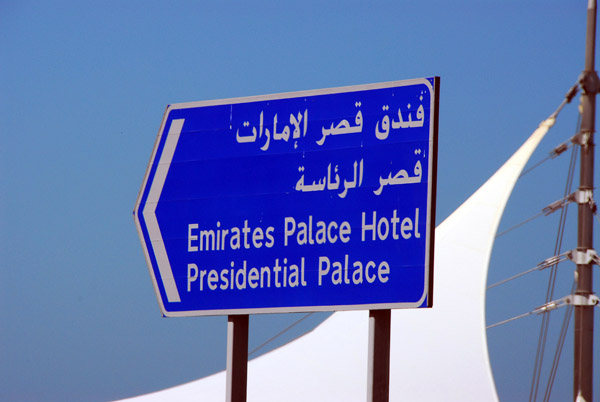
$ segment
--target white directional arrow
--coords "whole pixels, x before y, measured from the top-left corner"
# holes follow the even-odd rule
[[[167,137],[165,145],[162,152],[143,212],[144,219],[147,226],[149,236],[157,263],[167,298],[169,302],[180,302],[181,300],[176,285],[173,274],[157,219],[156,214],[156,209],[168,172],[182,129],[184,123],[184,119],[177,119],[172,121]]]

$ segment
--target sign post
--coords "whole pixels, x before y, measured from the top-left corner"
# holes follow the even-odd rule
[[[242,402],[246,401],[247,387],[247,371],[248,351],[249,315],[230,315],[228,318],[227,341],[226,388],[226,402]]]
[[[369,314],[368,374],[367,398],[367,402],[389,402],[389,376],[390,354],[391,322],[391,310],[387,309],[385,310],[371,310]]]
[[[213,315],[230,315],[230,324],[237,328],[235,316],[262,313],[352,310],[381,310],[432,307],[439,77],[429,78],[281,94],[178,104],[167,107],[134,211],[134,217],[162,315],[170,317]]]

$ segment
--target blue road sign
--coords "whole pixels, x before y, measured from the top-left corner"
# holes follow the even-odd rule
[[[436,174],[438,95],[438,77],[301,92],[171,105],[167,108],[135,207],[134,217],[162,313],[166,316],[181,316],[365,309],[430,307],[432,298]]]

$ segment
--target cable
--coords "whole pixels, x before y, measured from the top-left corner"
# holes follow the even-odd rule
[[[567,196],[552,203],[542,209],[542,211],[535,215],[497,234],[496,237],[497,238],[543,215],[547,216],[561,209],[569,202],[576,201],[576,193],[572,193]],[[596,210],[597,208],[593,200],[587,201],[593,213],[596,214]]]
[[[314,312],[313,312],[305,314],[302,318],[301,318],[297,320],[264,342],[258,346],[256,347],[248,353],[248,357],[252,355],[285,333],[304,320],[310,316],[314,314]]]
[[[495,283],[487,287],[488,290],[497,286],[505,283],[518,278],[522,276],[540,269],[537,265],[536,267],[530,269],[503,280]]]
[[[522,314],[494,324],[487,326],[486,329],[489,329],[506,323],[525,317],[535,313],[535,311],[530,311],[530,312]]]
[[[568,305],[568,307],[563,318],[563,322],[560,333],[549,377],[544,396],[544,401],[548,401],[550,397],[557,371],[560,358],[566,337],[571,317],[574,310],[572,305]],[[572,286],[570,294],[574,294],[576,287],[576,283],[574,282]],[[578,116],[577,129],[579,130],[581,122],[581,115]],[[575,166],[575,162],[572,166],[572,172],[574,172]],[[595,215],[595,210],[594,206],[591,206],[594,213]],[[572,186],[572,175],[570,186]]]
[[[541,323],[533,375],[532,382],[532,386],[530,392],[530,401],[535,401],[537,396],[545,352],[545,348],[550,320],[550,314],[543,314],[542,323]],[[555,247],[555,255],[562,246],[562,244],[567,214],[567,208],[562,208],[561,214]],[[576,155],[575,148],[573,148],[565,189],[565,196],[570,193],[572,184],[576,159]],[[546,303],[553,298],[557,272],[556,267],[552,267],[548,284],[546,296]]]
[[[520,178],[524,176],[547,161],[555,158],[562,153],[572,146],[572,138],[568,142],[564,142],[559,145],[552,150],[549,155],[521,173],[518,178]]]
[[[563,318],[563,322],[556,349],[551,370],[549,376],[549,378],[544,396],[544,402],[550,401],[549,400],[556,375],[561,355],[565,341],[569,326],[571,317],[574,310],[572,305],[568,305],[565,314]],[[576,283],[574,282],[571,289],[571,294],[573,294],[576,288]]]
[[[550,314],[543,314],[542,322],[540,328],[540,332],[536,354],[534,369],[530,393],[529,401],[535,401],[537,396],[546,343],[550,318]],[[554,254],[556,255],[561,248],[564,234],[568,205],[565,205],[565,208],[562,207]],[[564,197],[571,193],[571,190],[576,163],[577,155],[573,147],[571,157],[565,188]],[[557,272],[556,265],[551,270],[546,296],[546,303],[553,298]]]
[[[505,283],[529,273],[533,272],[537,270],[542,270],[549,267],[555,266],[561,262],[562,262],[569,258],[570,252],[566,252],[559,255],[553,256],[539,263],[534,267],[528,270],[522,272],[506,279],[500,281],[488,286],[487,289],[490,289],[497,286]]]
[[[580,86],[579,79],[567,92],[564,98],[556,110],[552,114],[550,117],[556,119],[566,104],[570,103],[579,90],[579,84]],[[559,155],[572,145],[567,143],[563,143],[558,146],[545,158],[530,168],[524,171],[520,174],[519,178],[523,176],[550,159],[552,159]]]
[[[497,238],[527,223],[545,214],[543,212],[539,212],[539,213],[515,225],[497,234],[496,237]]]
[[[542,306],[538,307],[531,311],[511,318],[488,326],[487,325],[486,329],[492,328],[515,320],[521,318],[525,317],[532,314],[540,314],[548,312],[554,310],[567,304],[566,297],[561,299],[546,303]]]
[[[529,168],[523,171],[522,172],[519,176],[519,178],[523,177],[524,176],[535,169],[536,168],[543,164],[545,162],[551,159],[550,154],[543,159],[539,161],[535,164]]]

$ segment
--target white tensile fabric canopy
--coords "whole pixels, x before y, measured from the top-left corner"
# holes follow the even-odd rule
[[[390,401],[494,401],[498,400],[489,362],[486,337],[485,308],[485,296],[488,265],[498,225],[506,203],[517,179],[532,153],[554,122],[552,117],[542,123],[522,146],[489,180],[449,217],[436,228],[434,260],[434,306],[430,309],[394,310],[392,316],[391,340]],[[248,401],[365,401],[367,395],[368,311],[336,312],[311,332],[279,348],[250,361],[248,365]],[[225,401],[226,372],[219,373],[179,386],[129,399],[138,402],[169,401]]]

